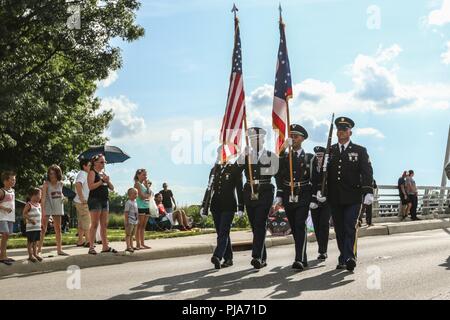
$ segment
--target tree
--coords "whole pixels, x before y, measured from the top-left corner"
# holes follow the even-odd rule
[[[65,172],[78,168],[76,156],[90,145],[103,144],[107,139],[101,135],[114,116],[109,112],[99,112],[100,100],[94,95],[97,87],[97,81],[106,78],[110,72],[121,67],[122,62],[119,48],[112,45],[110,40],[134,41],[144,35],[144,29],[135,23],[135,14],[141,5],[137,0],[89,0],[73,2],[81,8],[81,29],[72,29],[68,23],[68,19],[72,14],[69,9],[74,4],[61,0],[0,0],[0,171],[14,169],[18,175],[17,190],[22,193],[31,186],[40,184],[48,166],[54,163],[59,164]]]

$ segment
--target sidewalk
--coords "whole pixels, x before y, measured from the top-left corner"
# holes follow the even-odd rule
[[[113,242],[109,245],[118,251],[118,254],[108,254],[87,255],[87,248],[78,248],[74,246],[64,246],[63,250],[71,256],[63,257],[56,256],[56,247],[43,248],[44,261],[40,263],[34,263],[28,262],[26,249],[13,249],[8,251],[8,255],[17,261],[10,267],[0,263],[0,278],[8,276],[25,276],[36,273],[46,273],[66,270],[69,266],[74,265],[83,268],[126,263],[136,261],[161,259],[206,254],[212,254],[215,248],[216,234],[208,234],[189,237],[151,240],[145,242],[153,248],[148,250],[141,250],[131,254],[125,252],[125,242]],[[372,227],[361,227],[358,232],[359,237],[397,234],[438,229],[450,229],[450,221],[447,217],[443,219],[427,219],[420,221],[398,222],[381,222]],[[251,249],[252,231],[238,231],[231,234],[233,249],[238,251]],[[266,240],[267,247],[292,244],[293,240],[292,236],[280,237],[272,237],[268,236]],[[308,236],[308,242],[316,241],[313,233]],[[330,229],[330,240],[335,238],[334,229]],[[97,245],[97,252],[101,251],[101,246]]]

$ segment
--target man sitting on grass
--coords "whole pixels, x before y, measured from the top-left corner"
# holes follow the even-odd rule
[[[162,194],[159,193],[155,195],[155,202],[158,208],[160,217],[162,217],[166,216],[169,220],[172,225],[174,225],[175,220],[180,226],[180,230],[183,231],[191,230],[191,227],[189,226],[187,216],[184,210],[177,210],[172,213],[168,213],[165,208],[162,202],[163,199]]]

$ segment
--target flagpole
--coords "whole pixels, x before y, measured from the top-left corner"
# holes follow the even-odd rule
[[[246,113],[246,109],[245,111],[243,120],[244,124],[245,136],[246,144],[248,152],[248,158],[247,156],[248,162],[248,166],[250,183],[251,191],[251,199],[253,200],[257,200],[257,196],[254,192],[253,176],[252,167],[252,162],[250,148],[249,144],[248,131],[247,120]]]
[[[294,189],[293,168],[292,149],[292,145],[289,145],[288,153],[289,161],[290,184],[290,188],[291,194],[290,200],[293,202],[296,202],[294,196]],[[288,138],[291,138],[290,119],[289,105],[288,98],[286,98],[287,123],[287,128]],[[282,11],[281,2],[279,5],[279,22],[281,25],[284,31],[285,26],[282,17]]]
[[[289,159],[290,179],[290,185],[291,195],[291,199],[294,200],[294,189],[293,172],[293,168],[292,149],[292,145],[289,145]],[[289,104],[288,101],[286,101],[287,107],[287,120],[288,134],[288,138],[292,137],[291,136],[290,121]]]
[[[247,158],[248,160],[248,167],[250,183],[251,193],[251,199],[256,201],[257,197],[257,196],[254,192],[253,174],[252,167],[251,155],[249,143],[248,130],[247,118],[246,113],[246,109],[244,109],[244,115],[243,119],[245,135],[245,138],[247,149],[249,153]],[[235,35],[236,37],[237,26],[238,28],[239,21],[237,17],[237,13],[238,9],[234,3],[233,5],[232,12],[234,13],[235,25]]]

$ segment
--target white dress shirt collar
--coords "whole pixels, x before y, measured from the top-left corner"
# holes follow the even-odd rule
[[[346,150],[351,141],[350,140],[348,141],[344,144],[343,145],[339,143],[338,142],[339,148],[340,153],[342,149],[342,146],[344,146],[344,151]]]

